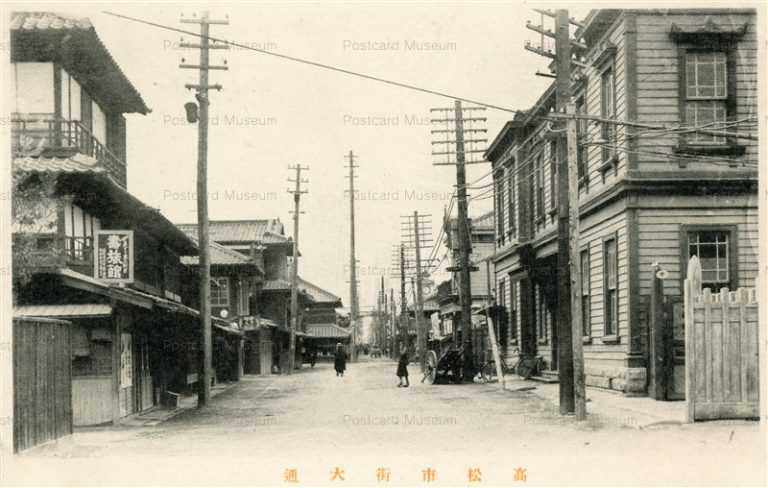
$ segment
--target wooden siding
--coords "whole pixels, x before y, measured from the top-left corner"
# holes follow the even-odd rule
[[[587,54],[590,65],[584,72],[585,80],[585,109],[587,113],[594,115],[601,115],[601,73],[607,64],[613,63],[615,94],[615,116],[619,119],[625,119],[627,115],[626,88],[625,16],[621,15]],[[604,163],[602,159],[602,147],[595,145],[590,145],[588,151],[587,166],[588,184],[582,187],[579,194],[579,202],[583,204],[615,183],[624,176],[628,167],[628,160],[626,152],[617,150],[618,160],[615,168],[604,172],[600,170]],[[600,54],[604,41],[612,44],[616,47],[615,55],[612,59],[598,65],[593,64],[594,60]],[[589,123],[586,138],[593,141],[601,139],[600,125]],[[626,147],[624,126],[618,126],[616,132],[616,145]]]
[[[70,360],[72,347],[70,326],[68,322],[43,319],[25,318],[13,320],[13,395],[14,399],[13,438],[14,452],[22,451],[37,445],[72,433],[72,406],[71,365]]]
[[[629,343],[629,255],[627,217],[623,203],[618,202],[582,220],[580,240],[580,248],[589,247],[590,265],[590,343],[584,345],[584,355],[587,362],[587,374],[595,374],[599,372],[607,372],[623,367]],[[618,343],[605,343],[601,340],[604,336],[604,275],[603,270],[604,238],[617,237],[618,281],[617,285],[618,295],[618,312],[617,327]]]
[[[758,211],[754,203],[745,198],[742,206],[725,206],[722,200],[710,198],[664,198],[660,197],[646,203],[649,207],[638,209],[639,243],[639,274],[640,295],[649,295],[651,290],[651,265],[657,261],[669,274],[665,282],[665,295],[680,296],[682,293],[680,225],[712,225],[737,226],[737,281],[732,287],[745,287],[753,284],[758,272]]]
[[[736,26],[748,22],[749,26],[745,35],[736,45],[734,53],[736,65],[736,119],[757,115],[757,70],[758,48],[756,16],[743,13],[716,14],[706,15],[686,13],[667,13],[663,15],[637,14],[637,71],[638,121],[655,124],[675,124],[681,122],[679,99],[679,63],[678,44],[670,38],[669,34],[672,23],[685,27],[702,27],[709,17],[718,25]],[[679,143],[677,135],[639,137],[638,150],[671,154],[671,149]],[[679,170],[678,164],[664,156],[645,153],[639,153],[638,158],[638,170]],[[746,155],[739,160],[756,165],[758,157],[758,142],[741,140],[737,143],[747,145]],[[719,164],[696,161],[688,165],[700,169],[723,169],[722,160]]]
[[[85,426],[102,424],[107,423],[112,421],[112,412],[111,408],[112,396],[112,375],[108,376],[94,376],[74,378],[72,382],[72,397],[73,421],[75,426]]]

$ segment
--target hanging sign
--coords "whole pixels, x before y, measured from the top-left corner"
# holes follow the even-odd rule
[[[98,230],[95,236],[94,251],[94,260],[95,278],[108,283],[132,283],[134,279],[134,235],[132,230]]]

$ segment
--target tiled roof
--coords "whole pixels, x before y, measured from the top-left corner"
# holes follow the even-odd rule
[[[75,18],[60,14],[48,12],[23,12],[13,14],[10,26],[10,30],[25,30],[66,29],[82,29],[86,30],[94,28],[88,18]]]
[[[220,245],[212,241],[210,243],[210,265],[243,265],[241,266],[256,265],[249,258],[242,254]],[[181,262],[186,265],[199,265],[199,260],[198,256],[181,256]],[[189,236],[197,245],[198,243],[197,237]]]
[[[303,289],[315,302],[332,303],[341,303],[341,298],[299,277],[299,288]]]
[[[289,241],[283,234],[283,224],[277,219],[259,219],[257,220],[244,220],[218,221],[214,220],[209,222],[209,233],[211,240],[221,243],[243,243],[260,242],[264,244],[279,243],[284,243]],[[187,234],[197,235],[197,224],[179,224],[178,227]]]
[[[307,336],[314,338],[323,338],[344,339],[350,337],[350,331],[347,330],[335,324],[330,323],[326,324],[307,324]]]
[[[18,306],[13,308],[13,316],[20,316],[43,317],[58,317],[62,318],[67,317],[80,317],[107,316],[111,315],[112,307],[108,304],[64,304],[62,305],[34,305]]]
[[[282,279],[276,279],[272,280],[265,280],[263,285],[262,290],[267,291],[283,291],[291,289],[291,284],[289,281]]]
[[[13,171],[38,172],[65,173],[81,173],[85,172],[98,173],[105,173],[106,169],[101,166],[95,158],[79,153],[66,157],[40,157],[30,156],[18,157],[13,159]]]

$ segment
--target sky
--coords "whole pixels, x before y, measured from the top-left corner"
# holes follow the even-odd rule
[[[223,91],[211,93],[208,166],[210,219],[280,219],[292,236],[292,196],[286,191],[293,176],[288,165],[308,165],[300,219],[301,276],[341,297],[349,305],[349,196],[345,155],[351,150],[357,155],[356,241],[360,301],[363,311],[374,307],[381,274],[387,288],[399,286],[390,276],[393,246],[399,244],[401,215],[432,214],[432,233],[436,236],[455,181],[454,166],[433,166],[429,108],[453,106],[452,100],[315,68],[240,48],[211,51],[211,64],[227,63],[229,71],[211,71],[211,83],[221,83]],[[537,70],[547,71],[548,61],[523,49],[525,39],[538,42],[539,35],[525,28],[526,20],[540,21],[529,5],[517,3],[282,3],[210,4],[210,18],[229,18],[230,25],[213,25],[211,35],[274,52],[286,54],[510,108],[529,109],[552,80],[534,75]],[[186,123],[183,105],[195,98],[183,85],[197,82],[197,71],[178,69],[180,61],[197,63],[197,52],[178,47],[181,35],[105,15],[103,9],[179,28],[197,30],[194,24],[180,24],[179,19],[199,12],[200,4],[115,4],[101,5],[60,4],[58,12],[90,18],[103,42],[152,110],[149,115],[128,115],[128,190],[176,223],[196,222],[197,125]],[[492,140],[512,114],[496,110],[486,110],[488,139]],[[491,198],[470,202],[469,215],[478,215],[493,208]],[[490,172],[490,162],[467,167],[469,182]],[[570,15],[582,18],[589,11],[579,6]]]

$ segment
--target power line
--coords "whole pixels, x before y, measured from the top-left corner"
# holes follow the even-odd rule
[[[205,36],[209,40],[221,43],[291,61],[374,81],[398,87],[469,103],[514,114],[518,112],[518,110],[459,96],[436,90],[421,87],[414,85],[363,73],[298,57],[283,54],[259,48],[224,39]],[[107,11],[103,11],[104,14],[174,32],[202,38],[201,34],[146,20]]]

